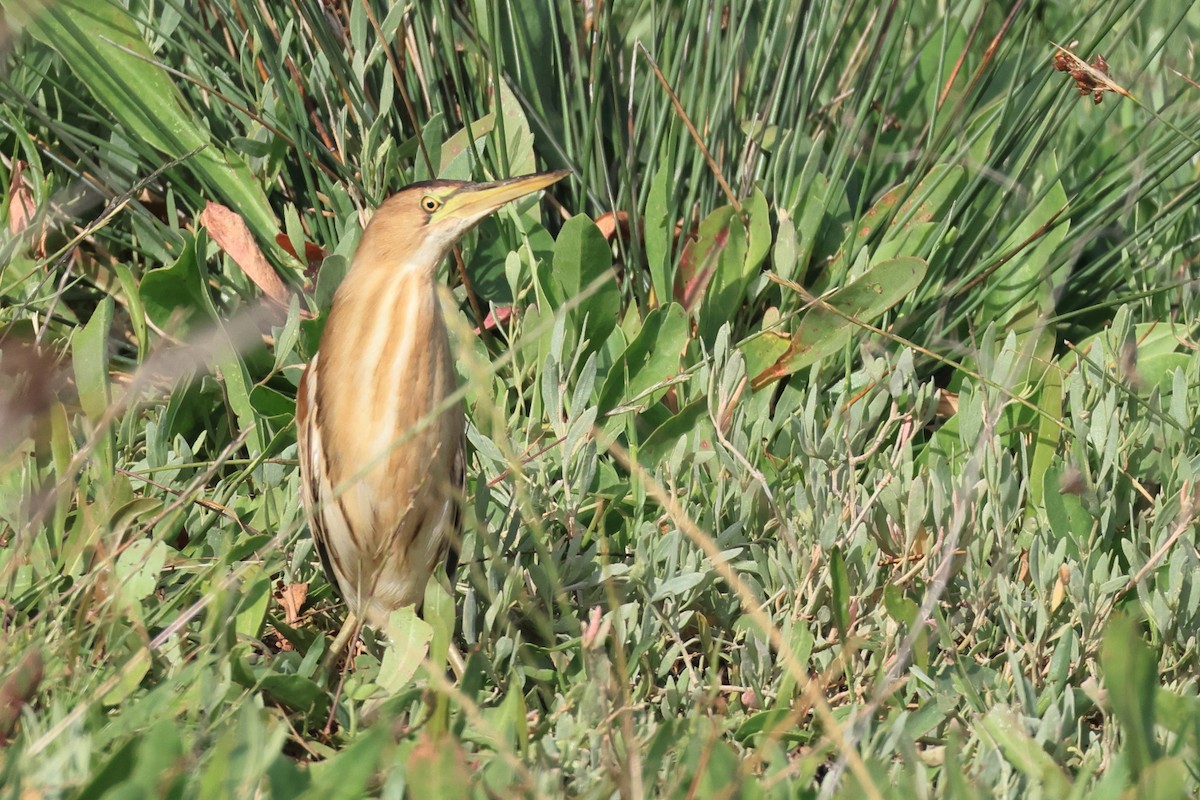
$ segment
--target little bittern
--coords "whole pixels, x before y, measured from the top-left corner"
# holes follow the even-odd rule
[[[419,605],[437,563],[457,546],[459,495],[464,485],[464,418],[461,406],[447,402],[456,389],[455,363],[438,296],[437,266],[456,241],[480,220],[512,200],[546,187],[568,174],[559,170],[488,183],[437,180],[412,184],[387,200],[369,221],[349,271],[336,292],[317,352],[302,376],[297,396],[297,423],[303,499],[314,541],[328,578],[339,590],[353,615],[382,630],[390,612],[406,605]]]

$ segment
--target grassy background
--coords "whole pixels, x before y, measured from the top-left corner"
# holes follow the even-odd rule
[[[1192,797],[1200,784],[1196,479],[1200,468],[1197,268],[1200,122],[1194,3],[827,3],[634,0],[526,3],[195,0],[2,0],[0,322],[0,782],[8,796],[790,796]],[[462,564],[453,598],[434,589],[415,647],[368,648],[345,675],[326,675],[321,662],[344,611],[320,572],[299,510],[293,415],[295,385],[370,208],[411,179],[504,176],[563,166],[574,173],[543,202],[503,211],[462,245],[470,295],[447,264],[471,442]],[[266,304],[245,259],[202,212],[210,201],[234,208],[292,296],[286,310]],[[1052,66],[1056,44],[1111,66],[1098,103]],[[466,678],[447,682],[440,655],[451,636],[468,658]],[[478,337],[478,312],[517,309]]]

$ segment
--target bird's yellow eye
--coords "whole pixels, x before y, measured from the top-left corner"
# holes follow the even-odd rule
[[[431,195],[426,195],[421,198],[420,205],[427,212],[431,213],[437,210],[442,204],[439,199]]]

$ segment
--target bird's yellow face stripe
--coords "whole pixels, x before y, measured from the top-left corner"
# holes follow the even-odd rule
[[[569,174],[565,169],[549,172],[537,173],[494,182],[473,183],[447,189],[440,193],[432,191],[421,198],[421,207],[430,214],[429,223],[436,224],[446,221],[474,221],[498,209],[506,203],[545,188]]]

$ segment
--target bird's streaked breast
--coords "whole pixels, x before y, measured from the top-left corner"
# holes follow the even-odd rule
[[[461,485],[464,424],[460,405],[446,403],[456,387],[453,360],[432,275],[403,268],[388,275],[350,273],[340,288],[311,370],[309,454],[316,480],[305,480],[320,519],[313,527],[325,527],[326,568],[333,570],[344,596],[370,619],[396,607],[420,601],[429,576],[441,556],[456,518],[456,493]]]

